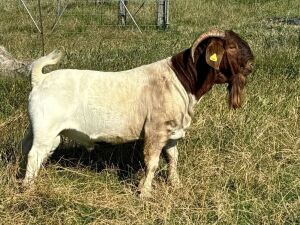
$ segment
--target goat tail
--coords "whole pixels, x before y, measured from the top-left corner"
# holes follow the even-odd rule
[[[59,60],[60,60],[62,56],[62,52],[58,50],[55,50],[50,53],[49,54],[38,59],[33,62],[31,68],[31,81],[32,87],[33,87],[39,84],[46,76],[45,77],[42,70],[44,66],[57,64]]]

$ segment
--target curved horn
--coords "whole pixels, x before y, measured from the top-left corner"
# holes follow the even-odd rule
[[[193,62],[195,61],[194,57],[195,51],[198,45],[204,40],[208,38],[213,37],[225,38],[225,33],[224,31],[216,30],[211,30],[209,31],[205,33],[204,33],[197,38],[194,42],[191,48],[191,55]]]

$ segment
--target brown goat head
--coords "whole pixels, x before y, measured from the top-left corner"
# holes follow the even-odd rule
[[[254,56],[248,44],[233,31],[224,31],[212,30],[199,36],[190,48],[176,55],[171,58],[172,67],[186,91],[193,94],[197,100],[213,87],[214,84],[228,83],[229,99],[230,106],[235,109],[241,106],[241,97],[243,88],[244,88],[247,75],[253,70]]]

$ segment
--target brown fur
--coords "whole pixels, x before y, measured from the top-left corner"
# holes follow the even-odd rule
[[[229,84],[228,88],[229,92],[229,103],[234,109],[241,106],[241,99],[242,91],[245,85],[246,77],[253,69],[252,62],[254,61],[254,57],[248,44],[235,33],[232,31],[225,31],[225,38],[219,38],[211,37],[201,42],[198,46],[195,52],[195,61],[193,62],[191,55],[191,48],[187,49],[171,58],[172,66],[173,69],[181,83],[187,92],[193,94],[198,101],[206,92],[208,92],[214,84],[227,83]],[[218,60],[217,62],[210,61],[210,56],[215,53],[216,53]]]

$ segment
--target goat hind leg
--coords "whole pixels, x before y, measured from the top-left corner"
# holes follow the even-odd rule
[[[49,139],[45,142],[45,143],[38,140],[34,140],[34,142],[30,151],[27,158],[28,158],[27,164],[26,173],[23,183],[24,186],[28,185],[34,181],[32,180],[36,177],[41,165],[46,158],[50,156],[55,149],[56,149],[60,142],[60,136],[56,136],[55,138]]]

